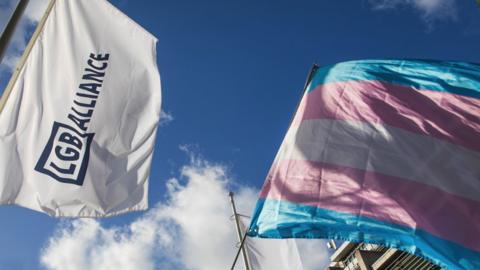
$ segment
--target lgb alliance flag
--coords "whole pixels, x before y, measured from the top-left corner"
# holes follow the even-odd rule
[[[160,81],[156,63],[156,38],[104,0],[57,0],[16,82],[0,118],[0,203],[19,205],[58,217],[63,216],[97,217],[114,215],[130,211],[147,209],[148,180],[160,111]]]
[[[383,60],[365,60],[347,62],[321,68],[315,72],[267,177],[254,213],[249,235],[271,238],[325,238],[382,244],[410,252],[429,259],[449,269],[480,270],[480,65],[457,62]]]

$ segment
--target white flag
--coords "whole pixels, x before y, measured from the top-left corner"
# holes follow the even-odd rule
[[[57,0],[23,68],[4,109],[0,116],[0,204],[15,204],[56,216],[97,217],[114,215],[147,208],[148,179],[160,112],[160,81],[156,64],[156,38],[104,0]]]
[[[247,252],[251,268],[255,270],[303,270],[303,266],[298,251],[295,239],[271,239],[247,237],[244,244]],[[245,224],[250,223],[242,216],[242,228],[246,228]]]

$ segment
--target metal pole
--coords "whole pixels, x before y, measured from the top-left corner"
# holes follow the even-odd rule
[[[239,215],[237,214],[235,205],[233,197],[234,196],[233,192],[229,192],[230,202],[231,200],[232,209],[236,223],[237,232],[238,238],[241,244],[235,258],[231,269],[233,270],[239,255],[240,251],[241,250],[246,270],[252,270],[248,260],[248,256],[244,248],[244,242],[247,236],[247,232],[242,238],[242,236],[239,219]],[[317,64],[313,64],[309,72],[303,89],[303,93],[302,97],[298,103],[295,112],[298,111],[298,108],[307,89],[310,83],[319,67]],[[293,121],[294,117],[294,114],[291,119],[290,126]]]
[[[315,73],[318,69],[320,67],[316,64],[313,64],[312,67],[311,67],[306,80],[304,86],[302,93],[302,95],[300,98],[300,99],[297,104],[296,108],[293,115],[292,115],[290,120],[289,127],[291,126],[299,107],[305,94],[307,90],[308,86],[313,78],[313,77]]]
[[[38,37],[42,31],[46,21],[56,1],[57,0],[50,0],[50,1],[44,14],[37,26],[35,31],[32,36],[21,58],[17,64],[16,68],[13,73],[8,84],[3,93],[0,100],[0,114],[1,114],[8,98],[19,75],[35,43]]]
[[[251,270],[248,259],[246,251],[243,244],[245,240],[246,236],[242,237],[242,233],[240,223],[239,217],[236,210],[234,199],[234,193],[229,191],[229,195],[233,213],[235,219],[237,232],[238,239],[240,243],[240,245],[239,249],[241,249],[243,259],[245,267],[246,270]],[[232,268],[234,267],[233,265]]]
[[[239,247],[238,249],[232,265],[231,268],[231,270],[234,270],[235,266],[239,256],[241,250],[243,250],[245,239],[246,241],[247,233],[245,233],[243,237]]]
[[[3,59],[3,57],[8,47],[8,45],[14,32],[17,25],[29,1],[30,0],[19,0],[19,1],[6,26],[5,27],[3,32],[0,38],[0,63]]]
[[[319,67],[317,64],[313,64],[311,68],[310,69],[307,79],[304,86],[303,92],[305,92],[312,79],[314,74]]]

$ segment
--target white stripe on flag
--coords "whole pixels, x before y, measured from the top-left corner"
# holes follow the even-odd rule
[[[303,120],[300,125],[291,127],[288,132],[277,155],[275,163],[285,160],[306,160],[322,162],[385,174],[426,184],[456,195],[478,201],[478,177],[480,173],[480,153],[436,138],[420,135],[390,126],[363,122],[338,120]]]

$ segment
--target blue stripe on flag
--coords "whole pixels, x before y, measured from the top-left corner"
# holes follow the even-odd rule
[[[428,90],[451,93],[476,98],[480,98],[480,64],[461,62],[435,61],[418,60],[359,60],[340,63],[323,67],[317,70],[307,91],[312,91],[317,86],[322,84],[340,82],[353,81],[376,80],[399,85],[411,87],[422,90]]]
[[[476,270],[480,269],[480,253],[466,248],[452,242],[434,236],[425,231],[412,229],[405,226],[379,221],[374,219],[351,214],[342,213],[330,210],[283,201],[266,199],[259,199],[257,203],[249,234],[251,236],[258,236],[264,238],[318,238],[344,240],[355,242],[362,242],[382,245],[399,249],[429,259],[439,265],[448,269],[457,269]],[[256,231],[258,227],[262,227],[262,231]]]

